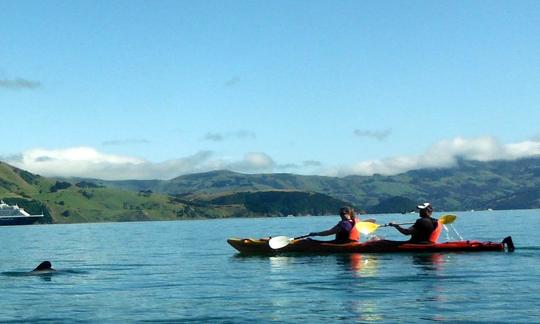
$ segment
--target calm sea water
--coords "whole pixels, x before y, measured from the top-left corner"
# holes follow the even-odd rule
[[[460,212],[454,226],[465,239],[498,241],[511,234],[518,249],[513,253],[383,254],[301,256],[241,257],[225,242],[228,237],[296,236],[329,228],[337,222],[338,217],[303,217],[164,222],[16,226],[0,227],[0,293],[1,299],[0,322],[216,322],[220,323],[265,322],[398,322],[439,321],[462,322],[540,322],[540,240],[537,233],[540,223],[540,210]],[[51,275],[29,275],[25,273],[44,260],[49,260],[58,271]],[[381,224],[391,220],[412,221],[416,215],[375,216]],[[389,239],[403,239],[394,228],[380,228],[377,233]]]

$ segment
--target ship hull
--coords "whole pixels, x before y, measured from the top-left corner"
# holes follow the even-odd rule
[[[0,226],[21,225],[28,225],[33,224],[39,220],[43,218],[43,216],[39,215],[41,216],[28,216],[10,217],[8,216],[0,217]]]

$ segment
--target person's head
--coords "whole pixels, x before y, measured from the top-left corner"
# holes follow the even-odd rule
[[[419,205],[418,204],[417,208],[419,211],[420,217],[430,217],[433,211],[433,208],[431,204],[427,202],[424,203]]]
[[[339,211],[339,214],[342,219],[353,219],[355,216],[354,211],[352,208],[345,206],[346,207],[341,207]]]

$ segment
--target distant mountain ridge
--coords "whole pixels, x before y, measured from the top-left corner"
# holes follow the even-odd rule
[[[192,200],[212,199],[212,196],[242,192],[252,192],[274,190],[294,190],[321,193],[350,203],[371,213],[408,211],[415,202],[426,201],[432,202],[438,210],[501,209],[519,209],[540,208],[540,157],[509,161],[498,161],[484,162],[460,160],[455,167],[435,169],[422,169],[391,176],[374,175],[370,176],[348,176],[343,178],[320,176],[307,176],[291,174],[243,174],[224,170],[180,176],[170,180],[96,181],[101,185],[130,190],[150,190],[175,195],[180,195]],[[396,206],[396,196],[401,199]],[[388,203],[394,201],[394,206]]]
[[[174,201],[166,195],[152,194],[144,194],[101,186],[88,182],[77,182],[73,183],[66,181],[39,176],[4,163],[0,162],[0,198],[10,204],[17,204],[32,214],[44,212],[43,223],[70,223],[155,220],[170,220],[230,216],[228,208],[213,208],[194,206],[190,204]]]
[[[214,196],[215,201],[187,199],[181,195],[173,196],[147,189],[141,190],[126,190],[113,188],[99,184],[99,180],[81,179],[55,179],[40,176],[0,162],[0,198],[9,204],[17,204],[32,214],[44,212],[43,223],[68,223],[173,220],[212,218],[302,215],[310,214],[317,215],[335,214],[338,207],[347,203],[323,194],[297,191],[281,191],[277,190],[253,193],[236,193],[228,197],[224,194],[220,197]],[[158,182],[144,182],[145,188],[150,183]]]
[[[349,176],[341,178],[321,176],[306,176],[290,174],[244,174],[227,171],[215,171],[181,176],[170,180],[144,180],[108,181],[93,179],[56,179],[43,177],[0,162],[0,198],[11,204],[17,204],[32,213],[45,213],[44,223],[65,223],[186,219],[205,218],[304,215],[322,215],[335,214],[340,205],[353,205],[359,212],[378,213],[410,212],[418,202],[431,201],[438,211],[494,209],[521,209],[540,208],[540,158],[529,158],[513,161],[482,162],[461,160],[453,168],[416,170],[393,176]]]

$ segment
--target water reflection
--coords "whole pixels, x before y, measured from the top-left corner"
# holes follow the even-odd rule
[[[284,268],[288,265],[290,265],[293,261],[294,257],[280,256],[272,256],[268,258],[271,266],[271,270],[279,270]]]
[[[417,274],[428,279],[422,281],[421,289],[422,293],[418,296],[416,301],[429,304],[432,310],[430,313],[425,315],[425,319],[431,321],[445,321],[446,319],[444,315],[445,310],[449,301],[447,296],[446,285],[440,280],[444,280],[443,273],[445,263],[447,262],[447,255],[439,253],[431,253],[427,254],[416,254],[411,257],[413,264],[421,271]]]
[[[39,278],[45,281],[51,281],[54,277],[67,275],[86,274],[88,273],[86,271],[72,270],[58,270],[54,271],[46,271],[42,272],[28,271],[12,271],[2,272],[1,275],[8,277],[28,277]]]
[[[13,272],[4,272],[0,273],[4,276],[11,277],[37,277],[45,281],[51,281],[54,275],[55,276],[59,274],[61,274],[61,272],[41,272],[43,273],[35,272],[15,272],[11,271]]]
[[[377,255],[369,254],[352,253],[354,254],[338,255],[336,257],[337,263],[343,266],[346,270],[351,271],[357,277],[373,277],[377,275],[378,259]]]
[[[428,305],[431,310],[421,318],[430,321],[444,321],[449,319],[445,315],[449,301],[448,283],[444,273],[451,256],[441,253],[432,253],[372,254],[352,253],[348,254],[284,255],[235,258],[235,260],[251,261],[259,269],[266,269],[266,273],[263,277],[266,283],[266,290],[269,294],[267,311],[278,320],[283,319],[284,310],[293,308],[304,314],[307,318],[315,311],[335,312],[336,318],[360,322],[385,321],[397,319],[391,315],[398,311],[407,314],[408,305]],[[300,302],[305,295],[310,296],[315,304],[305,304]]]
[[[429,253],[427,254],[416,254],[412,255],[412,260],[414,265],[418,266],[420,269],[428,271],[438,271],[442,270],[445,262],[445,255],[440,253]]]
[[[236,261],[253,259],[268,260],[270,265],[271,270],[282,270],[295,263],[312,264],[310,263],[319,264],[328,262],[328,258],[335,258],[337,264],[354,273],[356,277],[372,277],[377,276],[381,258],[380,254],[368,254],[352,253],[350,254],[320,255],[306,255],[302,256],[288,255],[281,255],[269,256],[259,255],[247,256],[239,254],[235,255],[231,258]],[[440,253],[425,253],[423,254],[411,254],[410,258],[412,264],[425,271],[438,271],[443,270],[447,255]]]
[[[352,314],[356,314],[356,320],[365,322],[380,321],[384,319],[379,308],[376,302],[368,300],[367,301],[363,300],[355,300],[350,303],[350,310]]]

